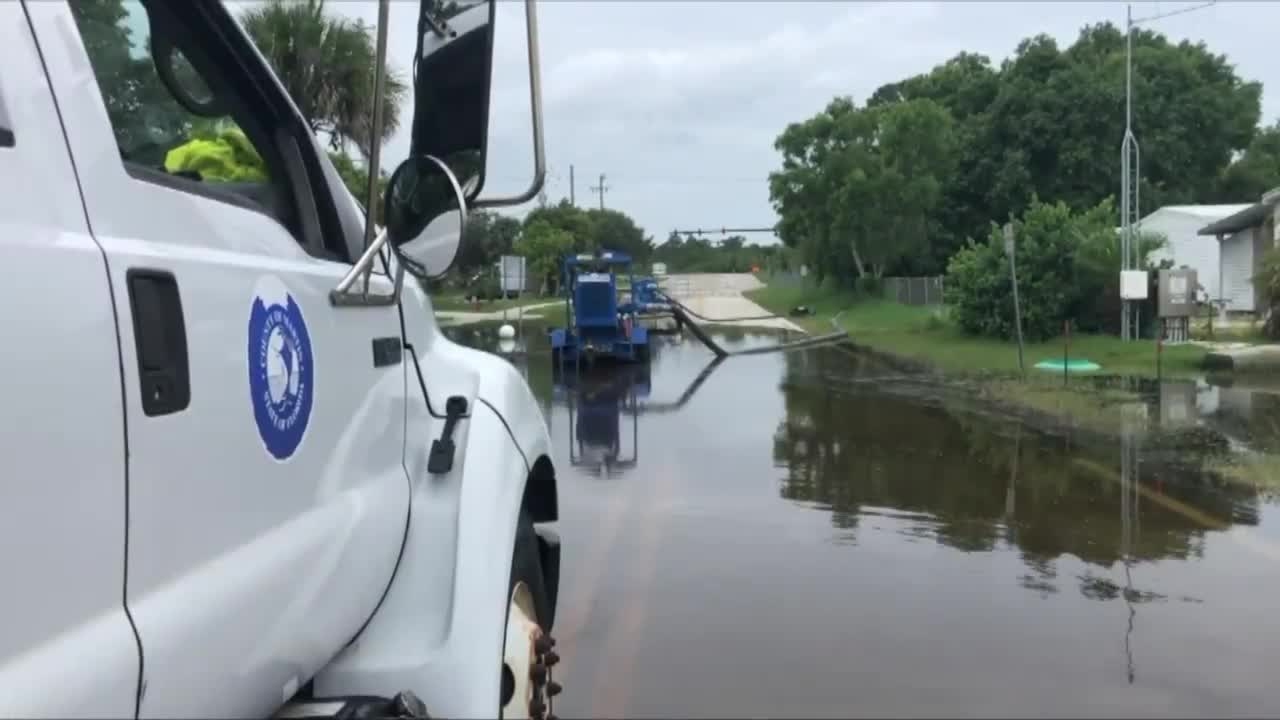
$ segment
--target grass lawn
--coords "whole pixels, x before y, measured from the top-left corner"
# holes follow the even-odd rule
[[[810,332],[828,332],[831,328],[831,319],[840,313],[839,322],[856,343],[896,355],[926,362],[941,370],[966,373],[1016,371],[1018,367],[1017,342],[966,335],[949,322],[941,308],[910,306],[883,300],[860,299],[848,292],[814,288],[766,287],[746,292],[747,297],[772,312],[785,315],[793,306],[804,305],[814,308],[815,316],[792,319]],[[1101,366],[1100,374],[1155,376],[1157,372],[1156,342],[1148,340],[1125,342],[1113,336],[1072,335],[1068,356],[1089,359]],[[1199,372],[1206,350],[1194,345],[1164,346],[1161,372],[1167,375],[1187,375]],[[1026,344],[1024,356],[1028,372],[1048,376],[1051,372],[1034,369],[1035,363],[1048,359],[1062,359],[1064,340],[1060,337],[1044,342]]]

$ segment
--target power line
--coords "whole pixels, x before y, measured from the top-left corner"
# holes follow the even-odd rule
[[[729,228],[721,227],[718,231],[713,228],[706,230],[700,228],[693,230],[674,230],[673,232],[682,235],[722,234],[722,235],[742,233],[775,233],[775,227],[769,227]]]
[[[1144,17],[1129,20],[1129,25],[1135,25],[1142,23],[1174,16],[1202,9],[1216,4],[1217,0],[1208,0],[1210,1],[1193,6],[1170,11],[1163,13],[1159,13]]]

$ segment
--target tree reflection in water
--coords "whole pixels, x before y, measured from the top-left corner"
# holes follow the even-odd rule
[[[1044,595],[1059,591],[1055,560],[1067,554],[1108,570],[1127,560],[1129,567],[1169,558],[1184,559],[1202,554],[1206,532],[1258,521],[1258,496],[1252,490],[1221,481],[1187,464],[1168,465],[1149,458],[1123,469],[1117,446],[1081,446],[1008,420],[995,419],[923,390],[911,399],[888,389],[892,381],[874,381],[892,373],[869,357],[828,351],[788,354],[784,382],[786,414],[774,434],[774,459],[783,472],[781,497],[827,510],[843,538],[855,538],[864,517],[889,514],[906,527],[903,531],[965,552],[1018,551],[1027,570],[1019,584]],[[1161,596],[1141,589],[1110,593],[1108,584],[1090,576],[1078,578],[1080,593],[1100,600],[1125,597],[1134,602],[1148,602]],[[1167,502],[1141,501],[1139,516],[1136,498],[1151,494]],[[1122,481],[1121,470],[1132,470],[1137,485]]]

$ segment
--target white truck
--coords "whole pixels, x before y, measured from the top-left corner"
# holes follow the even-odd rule
[[[552,629],[559,574],[556,479],[546,424],[524,379],[508,362],[452,343],[440,332],[426,294],[405,273],[428,279],[448,269],[459,244],[467,207],[523,203],[541,188],[543,169],[534,7],[526,3],[536,172],[529,192],[514,198],[481,199],[495,12],[493,1],[442,10],[422,0],[413,81],[412,155],[394,174],[386,194],[385,231],[375,233],[284,87],[226,7],[213,0],[21,0],[0,3],[0,290],[5,348],[1,386],[5,472],[0,508],[4,619],[0,623],[0,717],[549,717],[555,692]],[[251,146],[244,177],[228,180],[166,167],[167,152],[213,121],[236,128]],[[378,55],[385,58],[389,0],[379,0]]]

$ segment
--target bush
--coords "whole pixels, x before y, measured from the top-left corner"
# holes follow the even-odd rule
[[[1114,210],[1109,200],[1085,212],[1074,212],[1064,203],[1049,204],[1034,200],[1021,218],[1014,220],[1018,288],[1024,337],[1033,341],[1055,337],[1062,329],[1064,320],[1071,319],[1079,329],[1096,330],[1103,321],[1101,314],[1109,308],[1098,300],[1113,293],[1120,266],[1119,241],[1114,229]],[[1001,228],[993,223],[988,237],[982,243],[971,242],[952,257],[947,270],[944,297],[958,326],[968,333],[1009,339],[1016,335],[1012,286]],[[1156,238],[1141,240],[1144,254],[1160,244]]]
[[[861,297],[878,299],[882,297],[884,293],[884,284],[882,278],[871,276],[857,278],[855,282],[855,293]]]
[[[485,274],[475,281],[468,284],[465,289],[464,296],[468,298],[474,297],[481,300],[491,300],[500,298],[502,294],[498,280],[491,275]]]
[[[1280,339],[1280,250],[1272,249],[1262,257],[1260,270],[1252,279],[1254,285],[1258,288],[1270,310],[1263,327],[1264,334],[1273,339]]]

